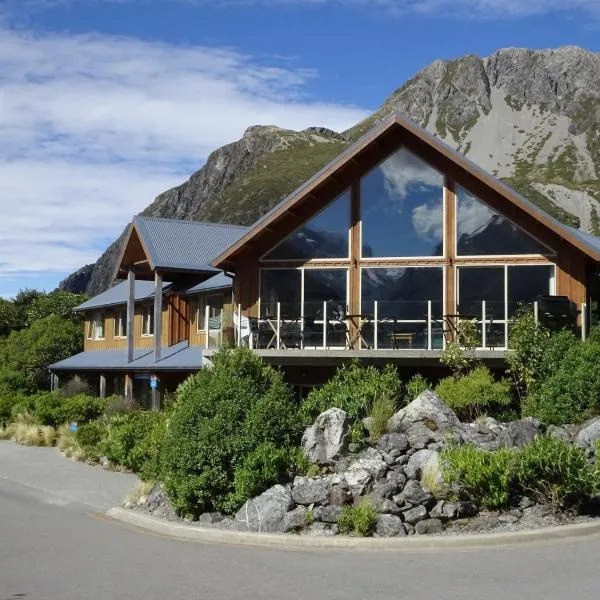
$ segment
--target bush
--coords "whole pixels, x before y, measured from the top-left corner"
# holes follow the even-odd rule
[[[570,340],[570,335],[559,334],[551,337],[548,350],[543,353],[548,357],[549,364],[548,371],[524,400],[522,406],[524,415],[534,416],[546,423],[558,425],[581,422],[600,411],[600,343],[590,339],[584,342]]]
[[[103,450],[109,461],[138,473],[145,479],[158,479],[159,473],[159,458],[166,428],[167,418],[166,413],[152,412],[132,412],[132,413],[116,416],[109,421]]]
[[[387,425],[389,420],[396,411],[396,399],[384,393],[378,395],[374,398],[368,413],[367,420],[367,425],[370,438],[373,442],[379,439],[387,432]]]
[[[275,484],[288,482],[297,472],[298,455],[302,455],[301,450],[296,448],[279,447],[271,442],[265,442],[254,449],[234,471],[234,491],[229,502],[231,509],[235,510],[247,500],[260,494]]]
[[[436,387],[436,392],[457,414],[462,420],[473,420],[484,414],[497,414],[509,407],[512,401],[510,384],[506,381],[495,381],[487,367],[479,366],[466,375],[444,378]]]
[[[378,513],[375,507],[371,501],[367,499],[363,499],[359,504],[351,506],[344,507],[338,519],[338,525],[341,533],[346,534],[353,533],[358,536],[365,537],[371,535],[375,529],[378,517]]]
[[[60,387],[59,392],[61,396],[66,397],[70,397],[80,395],[82,394],[90,396],[93,395],[93,390],[89,383],[85,380],[78,376],[73,376],[67,383]]]
[[[162,452],[163,481],[171,502],[178,513],[192,517],[208,511],[231,511],[241,500],[235,493],[235,472],[262,444],[270,443],[276,448],[285,448],[297,445],[302,431],[302,425],[290,390],[285,384],[280,373],[262,362],[251,350],[240,348],[232,350],[222,350],[214,356],[212,368],[202,370],[191,376],[179,387],[177,400],[173,409]]]
[[[385,395],[397,402],[401,395],[402,384],[393,365],[388,365],[382,370],[372,366],[364,367],[353,361],[350,365],[339,368],[333,378],[321,387],[311,391],[301,406],[301,411],[304,419],[307,424],[311,422],[321,413],[333,407],[346,411],[351,418],[356,419],[366,416],[367,410],[375,398]]]
[[[68,398],[65,398],[56,393],[42,393],[35,396],[34,413],[37,421],[42,424],[57,427],[64,423],[76,422],[81,424],[92,421],[102,416],[108,405],[107,401],[102,399],[82,394]]]
[[[14,421],[14,417],[19,413],[15,410],[22,412],[29,412],[32,408],[26,399],[26,398],[19,394],[9,392],[4,394],[0,393],[0,426],[4,426]]]
[[[107,433],[107,427],[104,422],[97,420],[89,423],[85,423],[79,426],[74,436],[83,456],[87,459],[98,461],[100,457],[104,455],[104,444]]]
[[[413,375],[406,385],[405,399],[405,403],[407,404],[413,401],[423,392],[427,390],[432,389],[432,385],[424,376],[418,373]]]
[[[494,509],[505,507],[518,495],[535,496],[539,502],[550,504],[554,509],[579,505],[598,491],[600,482],[597,473],[587,463],[583,450],[556,439],[548,437],[541,437],[518,450],[504,450],[489,452],[469,445],[445,450],[442,454],[444,477],[447,483],[460,485],[473,500],[487,508]]]
[[[489,452],[469,445],[446,449],[442,453],[443,474],[446,484],[457,484],[478,504],[490,509],[497,509],[505,506],[510,503],[512,489],[511,484],[512,475],[511,468],[513,457],[513,452],[509,450],[502,450],[494,452]]]

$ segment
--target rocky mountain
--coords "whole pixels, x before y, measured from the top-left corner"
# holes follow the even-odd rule
[[[462,152],[481,166],[504,180],[542,208],[567,223],[600,236],[600,55],[573,46],[551,50],[503,49],[484,59],[473,55],[449,61],[436,60],[394,92],[374,114],[346,132],[338,133],[322,128],[310,128],[299,133],[272,126],[250,127],[240,140],[214,151],[204,166],[185,183],[161,194],[143,211],[145,215],[250,224],[329,161],[380,120],[397,111],[411,118]],[[90,294],[98,293],[109,285],[122,235],[102,256],[93,268],[75,274],[60,285],[66,289],[83,288]]]

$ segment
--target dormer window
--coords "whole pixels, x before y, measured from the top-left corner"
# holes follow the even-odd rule
[[[142,307],[142,336],[150,337],[154,335],[154,309],[153,305],[146,305]]]
[[[103,340],[105,337],[105,317],[103,312],[98,311],[93,314],[89,324],[88,339],[95,340]]]
[[[123,338],[127,337],[127,312],[124,308],[116,312],[115,317],[115,338]]]

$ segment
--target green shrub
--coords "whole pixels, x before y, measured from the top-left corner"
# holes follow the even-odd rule
[[[251,350],[240,348],[232,350],[222,350],[214,356],[212,368],[202,370],[188,378],[178,389],[178,398],[172,411],[161,458],[165,488],[174,507],[181,514],[192,517],[208,511],[230,511],[240,499],[235,497],[235,471],[261,445],[269,442],[279,449],[297,445],[302,431],[302,424],[290,390],[285,384],[280,373],[262,362]]]
[[[549,502],[555,509],[578,504],[595,493],[597,484],[593,470],[588,467],[584,451],[563,441],[544,436],[540,437],[517,453],[513,465],[513,475],[515,483],[525,494],[534,496],[542,502]]]
[[[11,415],[10,419],[14,422],[18,416],[24,414],[28,414],[32,415],[34,411],[35,407],[35,403],[36,397],[34,396],[17,395],[11,408]]]
[[[563,343],[569,339],[567,335],[560,334],[551,337],[551,352],[548,357],[552,367],[530,394],[523,401],[522,410],[525,415],[533,416],[548,424],[560,424],[581,422],[600,411],[600,343],[594,341]]]
[[[254,449],[234,471],[234,490],[227,502],[231,510],[235,510],[247,500],[260,494],[275,484],[288,482],[296,473],[297,454],[302,454],[298,448],[279,447],[271,442],[265,442]]]
[[[348,534],[353,533],[358,536],[365,537],[371,535],[375,529],[377,523],[378,515],[376,508],[371,501],[367,499],[363,499],[359,504],[351,506],[344,507],[338,519],[338,525],[341,534]]]
[[[407,404],[411,402],[417,398],[421,393],[427,390],[432,389],[432,385],[424,376],[419,373],[417,373],[410,378],[406,385],[405,400]]]
[[[107,427],[104,422],[97,420],[89,423],[85,423],[79,426],[75,435],[75,439],[82,453],[86,459],[91,459],[97,461],[104,454],[104,442],[107,435]]]
[[[502,450],[494,452],[489,452],[470,445],[444,449],[442,453],[443,474],[445,482],[451,485],[458,484],[467,495],[478,504],[489,509],[497,509],[508,505],[511,499],[512,487],[512,464],[515,454],[509,450]]]
[[[109,421],[108,428],[103,450],[109,461],[140,474],[142,479],[149,480],[158,479],[159,471],[159,459],[166,428],[167,415],[157,412],[132,412],[127,414],[116,416]]]
[[[466,375],[444,378],[436,387],[436,392],[457,414],[462,419],[473,420],[483,414],[496,414],[510,406],[512,401],[510,384],[506,381],[495,381],[489,370],[484,366],[479,366]]]
[[[31,408],[32,408],[24,397],[20,394],[9,392],[4,393],[0,393],[0,426],[4,426],[14,421],[14,417],[18,414],[15,409],[20,410],[20,412],[30,412]]]
[[[82,424],[96,419],[102,416],[108,404],[106,400],[82,394],[66,398],[52,392],[39,394],[35,397],[34,412],[37,421],[42,424],[57,427],[61,424],[65,423],[76,422]]]
[[[396,399],[391,397],[385,393],[378,395],[374,398],[368,413],[368,427],[370,439],[373,441],[380,439],[387,431],[387,425],[389,420],[396,411]]]
[[[331,408],[335,407],[346,411],[352,419],[356,419],[364,417],[374,398],[386,395],[396,402],[401,395],[402,385],[393,366],[388,364],[384,369],[378,369],[373,366],[362,367],[357,361],[339,368],[333,378],[324,385],[311,391],[301,406],[301,410],[304,420],[308,424],[319,414]]]

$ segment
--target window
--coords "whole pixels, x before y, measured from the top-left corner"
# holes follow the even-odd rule
[[[539,266],[519,265],[519,266],[507,266],[507,300],[508,304],[507,308],[509,317],[513,316],[520,306],[533,304],[540,295],[550,295],[554,293],[554,265]]]
[[[98,311],[93,314],[89,324],[88,339],[97,340],[103,340],[105,337],[105,317],[103,312]]]
[[[406,149],[401,148],[368,174],[361,181],[362,257],[388,257],[443,256],[443,176],[429,165]]]
[[[115,317],[115,337],[120,338],[125,338],[127,335],[127,312],[124,308],[116,312]]]
[[[457,199],[457,254],[464,256],[549,254],[549,248],[534,239],[507,219],[496,212],[463,188],[458,187],[456,191]]]
[[[302,272],[298,269],[261,269],[260,302],[260,313],[262,318],[274,318],[277,314],[277,303],[280,303],[280,313],[282,317],[288,316],[297,317],[301,315],[301,280]]]
[[[334,200],[324,209],[284,240],[263,258],[268,260],[345,258],[349,256],[350,199],[350,193],[347,191]]]
[[[208,308],[209,329],[221,329],[221,316],[224,303],[224,298],[222,294],[212,294],[214,295],[200,296],[198,299],[198,305],[196,318],[197,328],[198,332],[206,330],[206,308]]]
[[[142,336],[154,336],[154,305],[144,305],[142,308]]]
[[[375,346],[375,317],[377,321],[377,348],[427,348],[429,343],[428,318],[430,301],[432,321],[439,320],[443,312],[443,269],[439,267],[402,267],[400,268],[361,268],[361,313],[370,317],[372,322],[364,327],[365,339],[371,346]],[[439,326],[435,325],[432,332],[432,348],[442,347],[442,333]]]

